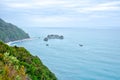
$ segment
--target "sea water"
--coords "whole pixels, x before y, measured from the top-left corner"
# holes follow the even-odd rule
[[[57,76],[58,80],[120,80],[120,30],[110,29],[90,29],[70,28],[25,28],[23,29],[31,35],[32,40],[30,40],[14,43],[10,45],[24,46],[22,47],[24,47],[34,55],[37,55],[48,68]],[[57,39],[52,39],[47,42],[43,41],[44,38],[50,34],[54,34],[63,35],[65,39],[61,40]],[[49,44],[49,46],[46,46],[46,44]],[[84,46],[79,46],[79,44],[82,45]]]

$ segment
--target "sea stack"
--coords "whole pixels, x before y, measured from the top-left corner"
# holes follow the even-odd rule
[[[48,40],[47,36],[45,39],[44,37],[44,41],[48,41]]]
[[[64,36],[62,35],[56,35],[52,34],[50,35],[46,35],[48,36],[44,38],[44,41],[48,41],[50,39],[60,39],[60,40],[64,39]]]
[[[83,45],[81,44],[78,45],[81,47],[83,47]]]

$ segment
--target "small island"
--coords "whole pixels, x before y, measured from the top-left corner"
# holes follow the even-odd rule
[[[58,35],[54,34],[56,35],[52,34],[50,35],[46,35],[48,36],[44,38],[44,41],[48,41],[50,39],[60,39],[60,40],[64,39],[64,36],[62,35]]]
[[[81,44],[78,45],[81,47],[83,47],[83,45]]]

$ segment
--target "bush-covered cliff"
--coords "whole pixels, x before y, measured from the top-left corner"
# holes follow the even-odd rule
[[[45,66],[43,64],[40,59],[36,56],[32,56],[25,48],[21,47],[16,47],[18,46],[11,47],[7,45],[2,42],[0,42],[0,80],[57,80],[57,79],[53,73]]]
[[[4,41],[2,42],[7,42],[17,40],[26,39],[24,38],[29,38],[29,35],[22,30],[16,26],[10,23],[8,23],[4,21],[1,19],[0,20],[0,40]]]

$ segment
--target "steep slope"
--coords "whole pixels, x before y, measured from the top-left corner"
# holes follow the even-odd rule
[[[29,38],[29,35],[22,30],[16,26],[10,23],[8,23],[4,21],[1,19],[0,20],[0,40],[4,42],[14,41],[15,40],[19,40],[27,38]]]
[[[18,46],[11,47],[7,45],[2,42],[0,42],[0,80],[57,80],[57,79],[53,73],[44,65],[43,64],[40,59],[36,56],[31,55],[27,50],[22,47],[16,47]]]

